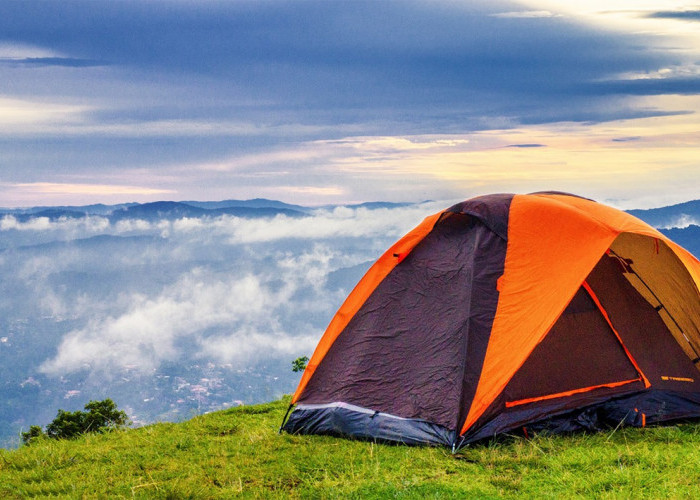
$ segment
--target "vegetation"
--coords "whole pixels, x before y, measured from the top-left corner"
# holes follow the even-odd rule
[[[295,372],[301,372],[305,370],[309,359],[307,356],[303,356],[296,359],[292,362],[292,371]]]
[[[21,434],[23,443],[28,444],[44,436],[55,439],[70,439],[91,432],[103,432],[107,430],[120,428],[126,426],[129,420],[126,413],[117,409],[117,405],[110,399],[99,401],[91,401],[83,407],[87,412],[80,411],[70,412],[59,409],[56,418],[47,425],[45,435],[40,426],[32,425],[28,431]]]
[[[100,434],[89,433],[72,440],[42,439],[13,451],[0,450],[0,498],[23,498],[54,496],[64,498],[311,498],[592,498],[696,498],[700,481],[700,423],[641,429],[619,429],[603,433],[556,436],[539,435],[530,439],[506,438],[466,449],[454,456],[445,448],[393,446],[319,436],[294,436],[276,432],[290,400],[286,398],[269,404],[245,406],[201,416],[179,424],[164,423]]]

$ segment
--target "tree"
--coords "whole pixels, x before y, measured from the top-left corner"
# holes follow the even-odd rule
[[[292,362],[292,370],[293,372],[297,372],[304,371],[306,368],[309,359],[307,356],[303,356],[296,359]]]
[[[118,410],[117,405],[109,398],[102,401],[91,401],[83,407],[90,412],[86,413],[84,424],[85,432],[101,432],[105,430],[125,427],[128,423],[128,415],[123,411]]]
[[[46,436],[55,439],[70,439],[86,433],[103,432],[112,429],[121,428],[129,424],[128,417],[124,411],[118,410],[117,405],[109,398],[102,401],[91,401],[83,407],[86,411],[76,411],[72,412],[59,409],[56,418],[46,426]],[[28,432],[22,433],[22,441],[27,445],[33,439],[44,434],[40,426],[31,426]]]

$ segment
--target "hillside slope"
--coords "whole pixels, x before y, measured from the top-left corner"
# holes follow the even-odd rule
[[[87,436],[74,441],[42,441],[13,451],[0,450],[0,498],[21,498],[51,496],[74,498],[230,498],[236,496],[255,498],[473,498],[514,497],[689,498],[697,495],[700,478],[700,423],[644,429],[621,429],[591,435],[537,436],[529,440],[514,438],[469,448],[454,457],[445,449],[382,445],[327,437],[280,435],[276,432],[288,403],[288,398],[268,404],[237,408],[196,417],[181,424],[164,423],[101,435]]]

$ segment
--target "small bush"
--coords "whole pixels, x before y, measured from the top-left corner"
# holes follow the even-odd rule
[[[128,418],[125,412],[118,409],[116,404],[110,398],[102,401],[91,401],[83,407],[86,411],[76,411],[72,412],[59,409],[56,418],[46,426],[46,436],[55,439],[70,439],[86,433],[95,432],[103,432],[110,429],[120,428],[128,425]],[[31,426],[28,432],[22,433],[22,439],[25,444],[29,444],[34,439],[45,434],[39,426]]]
[[[34,440],[38,439],[40,437],[45,436],[45,435],[41,427],[36,425],[32,425],[27,432],[22,432],[21,435],[22,442],[25,444],[28,444]]]
[[[299,372],[304,371],[306,367],[309,360],[308,356],[304,356],[296,359],[292,362],[292,371],[295,372]]]

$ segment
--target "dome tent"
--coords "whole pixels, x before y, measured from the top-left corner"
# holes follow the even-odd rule
[[[549,429],[555,432],[600,428],[621,423],[635,426],[700,416],[700,261],[659,232],[631,215],[593,201],[561,193],[537,193],[526,195],[498,194],[472,198],[429,217],[387,250],[367,272],[333,318],[309,362],[291,401],[295,408],[282,428],[291,433],[329,434],[413,444],[443,444],[455,450],[468,443],[515,429]]]

